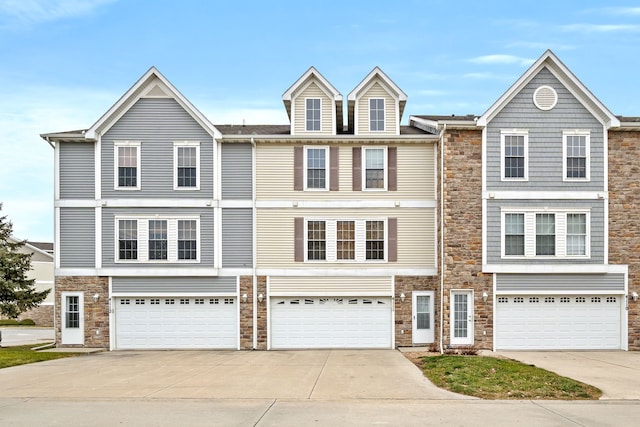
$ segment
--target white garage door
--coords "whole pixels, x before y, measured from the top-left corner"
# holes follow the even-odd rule
[[[550,296],[497,296],[496,319],[496,349],[510,350],[531,349],[621,349],[621,314],[623,297],[617,296],[598,296],[588,295]]]
[[[203,349],[207,348],[224,349],[237,348],[237,303],[235,298],[228,297],[224,298],[175,298],[118,298],[115,302],[116,336],[116,349]]]
[[[339,298],[272,298],[270,307],[271,311],[271,348],[391,348],[391,298],[355,298],[341,297]]]

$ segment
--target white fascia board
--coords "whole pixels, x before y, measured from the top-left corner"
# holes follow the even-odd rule
[[[597,290],[599,289],[591,290],[563,290],[561,287],[556,290],[535,291],[529,290],[516,291],[510,290],[499,290],[494,293],[497,295],[624,295],[627,293],[623,290]]]
[[[497,200],[537,200],[542,202],[545,200],[608,200],[608,193],[605,191],[524,191],[483,191],[482,198],[484,199]]]
[[[398,199],[396,200],[320,200],[316,201],[312,200],[268,200],[256,201],[256,208],[261,209],[280,209],[284,208],[307,209],[338,209],[386,208],[389,209],[414,208],[434,209],[438,207],[436,199],[430,200],[406,200]]]
[[[377,65],[348,95],[347,99],[350,101],[355,101],[362,90],[370,85],[376,77],[380,78],[384,84],[385,88],[393,97],[399,101],[407,101],[407,96]]]
[[[338,90],[320,73],[312,65],[308,70],[289,87],[282,95],[283,101],[291,101],[293,94],[299,90],[302,85],[307,86],[306,80],[313,76],[320,84],[321,89],[332,99],[335,101],[342,101],[342,96]]]
[[[136,83],[119,98],[117,102],[88,129],[85,134],[86,139],[96,139],[97,130],[107,123],[113,122],[117,119],[114,115],[120,108],[127,105],[131,106],[138,100],[139,96],[133,96],[143,87],[150,84],[152,77],[156,78],[162,82],[164,86],[168,89],[179,104],[214,138],[221,138],[222,134],[217,129],[190,101],[179,92],[175,86],[154,67],[152,66]],[[103,132],[107,130],[109,126]]]
[[[501,273],[524,274],[628,274],[628,265],[594,264],[536,264],[528,263],[526,264],[483,264],[482,269],[482,273]]]
[[[364,276],[378,277],[385,276],[437,276],[437,268],[396,268],[386,265],[382,268],[352,268],[346,267],[342,268],[330,267],[332,268],[312,267],[272,268],[256,268],[256,275],[261,276],[294,276],[298,277],[329,276],[359,277]]]

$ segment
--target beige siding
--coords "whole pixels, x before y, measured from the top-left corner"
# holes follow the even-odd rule
[[[271,296],[294,295],[331,295],[335,296],[360,295],[392,295],[392,277],[389,276],[377,277],[292,277],[271,276],[269,279],[269,291]]]
[[[396,101],[380,84],[376,82],[366,91],[359,95],[357,103],[358,107],[357,128],[359,134],[398,134],[398,121],[396,109]],[[385,131],[379,131],[371,132],[369,129],[369,98],[383,98],[385,101]]]
[[[436,238],[435,221],[435,209],[400,208],[390,209],[367,209],[366,211],[355,209],[257,209],[257,268],[289,268],[293,267],[316,268],[360,268],[383,269],[406,268],[436,268],[435,242]],[[294,262],[294,217],[333,219],[372,219],[394,217],[398,218],[398,261],[389,263],[365,262],[361,263],[345,262],[340,263],[318,262]]]
[[[312,191],[293,191],[294,163],[293,145],[275,144],[259,144],[257,148],[257,178],[256,182],[257,200],[320,200],[324,199],[341,200],[435,200],[435,151],[432,142],[422,144],[405,144],[397,146],[397,173],[398,191],[381,192],[377,191],[363,191],[353,192],[352,187],[352,146],[341,145],[339,152],[339,191],[324,192]]]
[[[334,134],[335,125],[333,121],[332,109],[334,108],[332,101],[320,88],[317,84],[312,82],[309,86],[299,93],[295,95],[295,97],[292,101],[294,108],[294,121],[293,126],[295,134]],[[306,131],[306,98],[321,98],[321,132],[310,132]]]

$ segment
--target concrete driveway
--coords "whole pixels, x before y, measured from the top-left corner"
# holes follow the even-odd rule
[[[500,351],[495,354],[504,356],[554,372],[559,374],[600,388],[603,392],[601,399],[640,399],[640,352],[612,351],[539,351],[535,352],[523,351]]]
[[[399,352],[394,350],[317,350],[309,351],[127,351],[107,352],[8,368],[0,370],[0,398],[126,398],[165,399],[169,398],[244,399],[403,399],[422,400],[470,398],[439,389],[422,376],[420,371]]]

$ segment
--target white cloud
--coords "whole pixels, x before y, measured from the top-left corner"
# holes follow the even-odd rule
[[[615,15],[640,15],[640,7],[610,7],[608,8],[602,8],[601,10],[608,14]]]
[[[87,15],[92,13],[101,6],[111,3],[117,0],[0,0],[0,17],[4,21],[9,21],[15,26],[27,24],[36,24]]]
[[[498,74],[491,72],[474,72],[470,73],[463,74],[463,78],[473,79],[486,80],[512,80],[515,78],[512,75]]]
[[[572,50],[576,48],[575,46],[566,44],[561,44],[553,42],[548,43],[542,42],[534,42],[518,41],[509,43],[504,47],[509,48],[521,48],[534,49],[542,51],[549,49],[556,51]]]
[[[561,30],[567,32],[594,33],[628,32],[636,32],[640,31],[640,25],[622,24],[587,24],[581,23],[579,24],[572,24],[564,25],[560,27]]]
[[[535,61],[534,59],[524,58],[512,55],[500,54],[494,54],[490,55],[486,55],[472,58],[467,61],[474,63],[483,64],[515,64],[523,66],[531,65]]]

